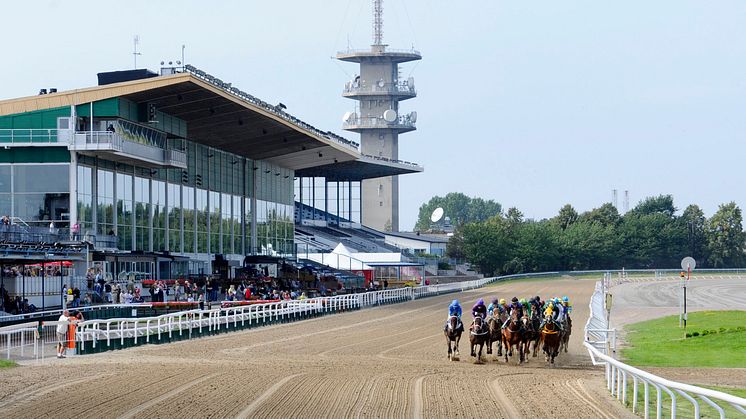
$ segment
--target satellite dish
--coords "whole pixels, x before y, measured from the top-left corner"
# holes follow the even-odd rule
[[[382,79],[377,82],[378,87],[383,88],[385,85],[384,79],[383,81]]]
[[[397,112],[391,109],[387,109],[383,114],[383,119],[387,122],[391,123],[397,120]]]
[[[343,116],[343,122],[345,122],[349,121],[353,114],[352,112],[346,112]]]
[[[410,118],[412,123],[415,123],[417,120],[417,113],[418,112],[414,111],[410,113]]]
[[[444,211],[442,207],[439,207],[435,209],[431,215],[431,222],[435,223],[439,221],[443,216],[444,215]]]

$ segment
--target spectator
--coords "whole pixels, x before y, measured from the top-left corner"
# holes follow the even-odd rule
[[[174,301],[180,301],[182,297],[181,285],[177,279],[174,283],[173,287],[174,297]]]
[[[57,325],[56,331],[57,339],[57,358],[65,358],[64,352],[67,339],[68,325],[66,324],[70,322],[69,312],[67,310],[63,310],[62,314],[57,321],[61,323]]]
[[[110,282],[105,282],[104,287],[105,299],[107,303],[112,303],[112,288]]]
[[[79,239],[80,225],[79,223],[74,223],[71,228],[71,230],[72,240],[76,240],[77,241]]]

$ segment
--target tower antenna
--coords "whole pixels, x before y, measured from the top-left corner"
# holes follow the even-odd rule
[[[373,0],[373,45],[382,45],[383,39],[383,8],[382,6],[383,0]]]
[[[138,46],[140,41],[139,35],[134,35],[133,43],[134,45],[133,51],[134,63],[134,68],[137,69],[137,57],[143,54],[137,51]]]

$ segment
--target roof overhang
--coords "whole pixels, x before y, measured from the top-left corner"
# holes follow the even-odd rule
[[[219,87],[190,73],[186,72],[50,94],[0,101],[0,116],[81,104],[117,97],[122,97],[137,103],[153,103],[158,110],[186,121],[189,140],[256,160],[265,160],[293,170],[339,162],[355,161],[361,156],[355,143],[319,130],[278,109],[257,100],[253,102],[233,93],[231,89]]]
[[[363,155],[354,161],[339,162],[323,165],[310,167],[296,171],[296,176],[305,177],[324,177],[330,181],[360,181],[366,179],[415,173],[419,173],[423,171],[423,167],[407,162],[389,160],[372,156]]]

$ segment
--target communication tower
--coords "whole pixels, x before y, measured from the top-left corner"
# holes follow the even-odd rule
[[[386,160],[398,160],[398,139],[399,135],[416,129],[417,112],[403,113],[398,106],[400,101],[416,97],[413,77],[402,80],[399,74],[399,64],[422,59],[420,53],[414,49],[406,50],[387,49],[388,45],[383,43],[383,0],[373,0],[373,43],[370,49],[358,50],[349,49],[338,53],[336,58],[342,61],[359,63],[359,74],[345,84],[342,96],[357,101],[354,111],[345,113],[343,120],[343,129],[359,133],[362,154]],[[399,184],[396,176],[362,180],[361,193],[362,224],[380,230],[398,231],[399,223]]]

